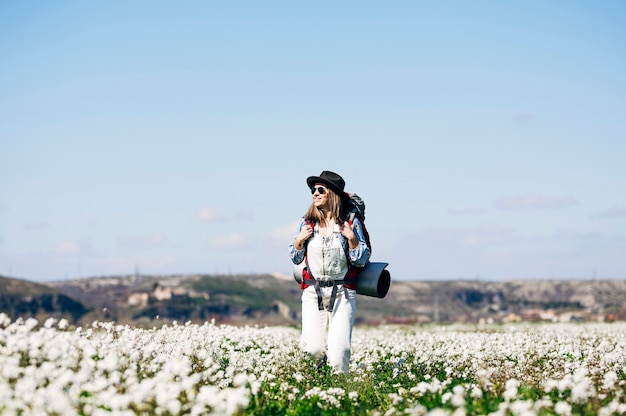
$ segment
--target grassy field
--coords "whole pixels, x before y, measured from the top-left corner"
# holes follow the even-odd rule
[[[71,327],[64,321],[10,320],[0,313],[0,414],[96,415],[125,414],[199,415],[204,414],[235,415],[555,415],[614,415],[626,413],[626,323],[483,326],[436,326],[356,327],[354,335],[351,369],[348,374],[338,375],[304,356],[298,348],[299,329],[284,327],[244,327],[184,324],[164,325],[149,330],[96,321],[89,327]]]

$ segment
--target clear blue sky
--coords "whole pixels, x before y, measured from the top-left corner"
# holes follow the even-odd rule
[[[228,273],[292,273],[287,250],[298,220],[311,202],[305,178],[330,169],[344,176],[348,190],[365,198],[375,261],[386,261],[395,279],[626,278],[626,1],[508,1],[276,2],[158,1],[54,2],[0,2],[0,274],[37,281],[127,274]]]

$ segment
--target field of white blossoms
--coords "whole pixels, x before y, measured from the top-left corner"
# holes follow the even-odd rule
[[[129,415],[146,414],[169,415],[299,415],[611,415],[626,414],[626,323],[547,324],[494,326],[437,326],[357,327],[354,332],[351,371],[344,375],[337,375],[303,356],[298,347],[299,329],[283,327],[237,327],[212,324],[163,324],[151,329],[139,329],[108,322],[95,322],[88,327],[72,327],[64,320],[49,319],[42,323],[34,319],[12,321],[0,313],[0,415]]]

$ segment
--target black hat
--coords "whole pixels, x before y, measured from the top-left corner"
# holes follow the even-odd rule
[[[316,183],[320,183],[325,185],[332,190],[343,199],[347,199],[349,198],[348,194],[344,191],[345,183],[344,179],[339,175],[333,172],[329,171],[324,171],[318,176],[311,176],[307,178],[307,183],[309,187],[313,187]]]

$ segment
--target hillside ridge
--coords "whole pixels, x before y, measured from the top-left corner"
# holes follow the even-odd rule
[[[205,274],[106,276],[38,283],[0,276],[0,310],[12,318],[50,314],[71,318],[78,323],[96,320],[109,320],[141,326],[151,326],[157,321],[214,321],[235,324],[279,324],[298,325],[300,317],[300,288],[293,278],[285,275],[269,274],[209,275]],[[497,281],[475,280],[421,281],[393,281],[388,294],[383,300],[360,295],[357,300],[356,324],[373,324],[403,322],[425,323],[538,321],[593,320],[626,320],[626,280],[555,280],[519,280]]]

